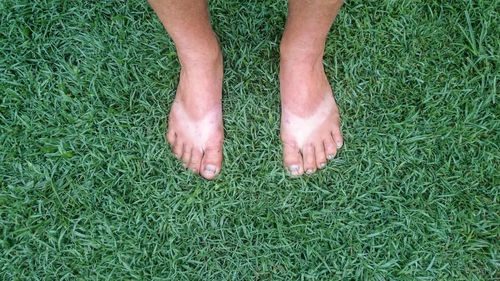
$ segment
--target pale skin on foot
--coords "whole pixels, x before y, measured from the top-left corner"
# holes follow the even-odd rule
[[[297,176],[313,173],[327,166],[327,161],[333,159],[344,142],[340,130],[340,116],[332,91],[323,67],[322,61],[327,34],[342,4],[341,0],[289,0],[289,14],[280,47],[281,57],[280,67],[281,117],[281,137],[283,145],[283,160],[285,168],[290,175]],[[170,112],[167,136],[167,140],[173,148],[173,153],[182,161],[182,165],[190,171],[211,180],[221,171],[222,161],[223,128],[221,99],[222,95],[222,57],[217,38],[210,25],[207,2],[203,0],[148,0],[175,43],[181,67],[180,77],[175,99]]]

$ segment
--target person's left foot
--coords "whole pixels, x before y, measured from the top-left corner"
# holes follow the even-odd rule
[[[283,145],[283,160],[287,171],[290,175],[299,176],[304,173],[309,174],[326,167],[327,161],[335,157],[339,148],[343,146],[343,139],[340,129],[340,116],[330,85],[324,71],[322,60],[282,59],[280,65],[280,84],[282,109],[281,124],[281,137]]]

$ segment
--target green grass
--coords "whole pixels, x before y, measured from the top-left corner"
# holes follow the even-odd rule
[[[295,179],[287,178],[282,168],[279,135],[279,42],[286,17],[286,1],[211,1],[212,23],[220,38],[225,59],[224,102],[225,140],[223,173],[214,181],[206,181],[183,170],[169,151],[164,137],[166,116],[175,92],[179,68],[175,47],[146,1],[30,1],[2,0],[0,6],[0,278],[4,280],[374,280],[492,280],[500,278],[499,131],[500,32],[499,1],[347,0],[328,38],[324,62],[341,110],[345,145],[340,154],[326,169],[312,176]]]

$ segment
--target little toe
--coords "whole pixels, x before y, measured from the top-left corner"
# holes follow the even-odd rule
[[[169,144],[173,147],[175,145],[176,135],[174,131],[172,130],[168,130],[167,134],[166,135],[167,140]]]
[[[181,159],[183,151],[183,146],[184,146],[182,141],[178,138],[177,137],[172,151],[176,158]]]
[[[340,127],[335,127],[332,132],[332,136],[334,141],[336,145],[336,148],[339,149],[343,146],[343,137],[340,130]]]
[[[212,179],[219,173],[221,169],[222,157],[222,150],[220,146],[215,146],[211,147],[207,147],[204,152],[202,160],[202,167],[201,174],[204,178],[208,179]]]
[[[330,137],[323,141],[325,152],[325,154],[328,160],[333,160],[336,155],[337,150],[337,146],[333,140],[333,139]]]
[[[327,162],[325,153],[324,146],[322,142],[314,145],[315,153],[316,164],[318,169],[322,169],[326,167]]]
[[[290,175],[295,176],[299,176],[303,174],[303,162],[302,157],[299,150],[297,146],[291,145],[284,143],[283,144],[283,161],[286,168],[286,170]]]
[[[312,174],[316,171],[316,167],[315,152],[314,147],[311,143],[310,145],[306,145],[304,149],[302,150],[304,165],[304,169],[306,174]]]
[[[194,148],[193,148],[191,152],[191,158],[189,163],[188,166],[189,169],[192,173],[197,174],[199,173],[202,159],[203,153],[200,149]]]

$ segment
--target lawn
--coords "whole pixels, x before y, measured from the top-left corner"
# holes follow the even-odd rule
[[[327,168],[311,176],[288,178],[282,167],[279,127],[280,111],[278,71],[279,43],[286,17],[286,1],[250,1],[222,0],[210,2],[213,26],[219,36],[225,60],[223,96],[225,133],[223,173],[211,182],[186,172],[170,152],[165,137],[167,113],[175,93],[179,68],[174,45],[146,1],[4,0],[0,1],[0,280],[498,280],[500,276],[500,154],[498,93],[500,77],[500,1],[494,0],[347,0],[330,32],[323,61],[340,107],[345,146]]]

